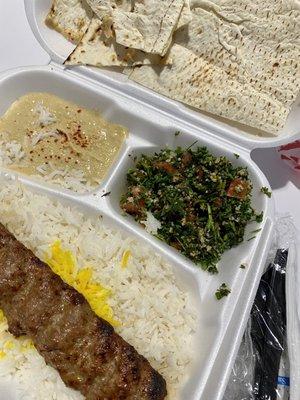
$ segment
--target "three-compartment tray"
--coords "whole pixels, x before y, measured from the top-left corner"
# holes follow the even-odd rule
[[[49,53],[52,62],[47,66],[15,69],[0,75],[1,116],[15,100],[22,95],[30,92],[48,92],[87,108],[97,109],[109,121],[121,124],[129,128],[129,135],[117,160],[112,167],[107,177],[97,189],[90,193],[81,195],[49,185],[44,185],[24,177],[20,177],[30,190],[41,192],[78,208],[88,215],[102,214],[108,223],[149,244],[155,252],[161,253],[173,266],[175,274],[184,287],[191,292],[199,314],[195,339],[195,360],[189,372],[189,379],[179,396],[179,400],[221,400],[248,317],[267,255],[272,233],[274,209],[273,200],[262,194],[259,189],[268,184],[263,174],[251,160],[250,154],[251,148],[276,145],[291,139],[296,133],[296,118],[292,115],[282,136],[278,138],[270,138],[256,137],[235,127],[190,110],[175,102],[171,101],[129,82],[126,77],[115,72],[105,71],[82,67],[66,69],[62,66],[62,61],[73,47],[59,35],[44,25],[44,18],[50,6],[51,0],[25,0],[28,19],[40,43]],[[242,244],[225,253],[219,264],[220,273],[216,276],[212,276],[198,268],[171,248],[145,232],[130,218],[123,216],[119,206],[120,195],[124,191],[126,183],[126,172],[133,162],[134,156],[144,153],[150,154],[164,147],[188,146],[198,139],[198,145],[205,146],[216,155],[224,155],[237,165],[244,165],[248,167],[253,184],[253,206],[256,210],[264,212],[264,221],[259,225],[262,229],[254,240]],[[214,298],[215,289],[225,281],[232,289],[232,295],[218,303]],[[252,224],[247,227],[246,237],[258,225]],[[238,267],[243,263],[248,265],[244,271]],[[111,192],[110,196],[100,197],[106,192]],[[174,131],[181,131],[180,136],[175,136]],[[237,161],[234,153],[238,153],[240,157]]]

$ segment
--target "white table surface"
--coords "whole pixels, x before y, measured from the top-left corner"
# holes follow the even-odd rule
[[[49,60],[49,56],[40,46],[36,40],[30,28],[25,15],[23,0],[0,0],[0,72],[12,68],[20,66],[39,65],[43,65],[47,64]],[[296,225],[300,226],[300,173],[294,172],[280,160],[276,153],[276,149],[270,148],[266,149],[258,149],[253,151],[252,158],[256,162],[267,177],[273,190],[277,212],[282,213],[290,212],[295,219]]]

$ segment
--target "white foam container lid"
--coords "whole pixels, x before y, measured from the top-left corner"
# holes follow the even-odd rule
[[[107,120],[129,127],[129,135],[118,159],[112,167],[107,177],[94,192],[81,195],[49,185],[44,185],[24,176],[19,178],[31,190],[59,199],[80,209],[90,216],[101,213],[108,223],[133,235],[151,246],[155,252],[163,254],[172,264],[176,275],[184,288],[191,293],[199,314],[194,346],[195,359],[189,371],[189,379],[178,396],[178,400],[221,400],[249,315],[272,238],[274,211],[273,199],[261,194],[260,187],[269,185],[266,178],[250,158],[251,148],[276,145],[293,138],[296,134],[296,120],[293,115],[287,126],[293,126],[279,138],[265,138],[253,136],[229,125],[188,109],[184,106],[155,94],[128,81],[126,77],[118,73],[83,67],[66,69],[60,64],[72,49],[72,45],[54,31],[47,28],[44,23],[44,18],[51,5],[51,0],[24,0],[28,19],[41,45],[49,52],[52,61],[46,66],[10,70],[0,75],[0,117],[17,98],[29,92],[49,92],[87,108],[97,109]],[[148,234],[129,218],[123,217],[119,206],[120,196],[126,185],[126,172],[133,163],[133,155],[149,154],[166,146],[174,147],[191,145],[197,139],[200,146],[205,146],[216,155],[226,155],[234,164],[247,166],[253,183],[253,207],[258,211],[264,211],[264,220],[259,226],[261,230],[254,240],[247,241],[225,253],[219,264],[220,274],[212,276],[198,268],[171,248]],[[232,289],[231,295],[219,302],[214,298],[214,292],[225,281]],[[0,393],[13,400],[19,400],[18,396],[10,394],[0,380]],[[246,238],[250,237],[250,232],[258,227],[255,222],[247,227]],[[248,265],[245,270],[238,268],[242,263]],[[111,192],[110,196],[100,197],[106,192]],[[239,153],[240,159],[236,159],[233,153]],[[181,134],[175,137],[174,132],[179,130]]]

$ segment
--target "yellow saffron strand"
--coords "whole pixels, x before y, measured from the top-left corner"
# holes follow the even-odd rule
[[[129,259],[131,255],[131,251],[129,250],[125,250],[127,251],[124,251],[121,262],[121,266],[124,270],[128,265]]]
[[[72,253],[68,250],[62,249],[60,241],[56,241],[50,246],[51,256],[45,256],[45,262],[49,265],[53,272],[60,276],[64,281],[75,289],[84,296],[97,316],[102,318],[114,326],[119,326],[121,323],[114,318],[113,310],[107,302],[111,295],[111,291],[100,284],[101,283],[93,281],[93,271],[91,267],[86,267],[80,270],[78,268],[76,260]]]

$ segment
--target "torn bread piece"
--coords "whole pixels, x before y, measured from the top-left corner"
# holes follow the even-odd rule
[[[191,0],[192,19],[189,24],[176,31],[174,35],[174,43],[181,46],[181,52],[177,48],[171,51],[173,66],[160,72],[157,68],[152,73],[145,68],[133,71],[132,78],[145,85],[153,88],[155,79],[159,82],[155,90],[168,96],[200,109],[238,122],[277,135],[284,125],[290,110],[299,93],[300,83],[300,42],[299,38],[300,24],[300,8],[290,0],[267,0],[263,2],[256,0],[250,3],[246,0]],[[182,90],[169,86],[171,81],[176,82],[176,74],[180,71]],[[188,65],[184,74],[184,61],[186,56],[195,61],[193,72]],[[218,87],[224,87],[223,98],[218,91]],[[198,77],[205,78],[202,87]],[[239,112],[247,104],[246,113]],[[151,84],[145,75],[151,75]],[[230,98],[229,109],[225,104]],[[192,95],[187,96],[186,90]]]
[[[102,67],[114,66],[120,67],[142,65],[164,65],[166,61],[163,57],[156,55],[150,55],[138,50],[126,48],[123,46],[116,43],[113,31],[107,24],[103,24],[99,18],[93,18],[86,33],[77,47],[64,63],[67,65],[86,65]]]
[[[125,71],[131,79],[161,94],[207,112],[263,130],[276,135],[283,126],[289,113],[289,108],[275,98],[257,90],[248,83],[242,83],[232,78],[222,69],[197,56],[190,50],[176,44],[171,48],[170,55],[173,65],[164,68],[147,66],[138,67],[133,69],[129,68]]]
[[[184,2],[182,10],[176,29],[179,29],[184,26],[188,24],[192,19],[192,13],[190,7],[190,0],[184,0]]]
[[[185,0],[140,0],[135,2],[133,12],[125,12],[118,8],[114,10],[112,15],[116,38],[116,42],[125,46],[141,50],[150,53],[158,54],[164,56],[169,49],[174,31],[176,30],[185,4]],[[186,20],[186,8],[185,14],[181,24]]]
[[[222,69],[230,78],[242,83],[248,83],[255,89],[272,98],[275,98],[289,108],[295,100],[299,91],[300,83],[300,41],[299,37],[300,27],[300,8],[291,8],[292,2],[287,0],[281,1],[281,7],[277,0],[267,0],[263,2],[255,0],[250,3],[246,0],[221,0],[205,1],[193,0],[193,18],[189,25],[178,30],[174,36],[175,42],[187,48],[206,61]],[[271,12],[274,8],[276,13]]]
[[[91,9],[89,7],[84,1],[80,0],[53,0],[51,8],[46,18],[45,22],[49,28],[54,29],[60,33],[68,40],[76,44],[80,41],[83,36],[88,28],[91,19],[93,14]]]
[[[121,9],[125,11],[131,11],[131,0],[86,0],[86,1],[98,18],[102,20],[103,18],[108,16],[112,16],[113,11],[116,9]]]

